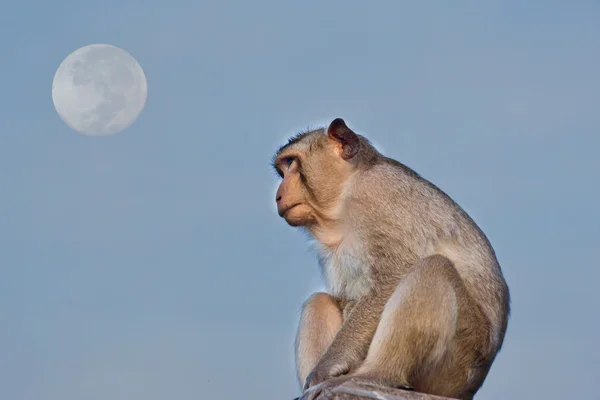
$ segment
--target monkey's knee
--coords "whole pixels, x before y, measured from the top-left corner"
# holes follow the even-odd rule
[[[328,307],[334,307],[339,309],[338,301],[334,297],[327,293],[322,292],[313,293],[303,304],[303,310],[307,309],[307,308],[311,309],[315,308],[316,309],[320,309]]]
[[[326,293],[315,293],[308,298],[303,305],[299,331],[308,331],[309,337],[322,336],[333,336],[341,326],[342,322],[342,311],[337,300],[332,296]]]
[[[314,367],[326,349],[330,345],[342,324],[342,311],[336,299],[332,296],[326,293],[315,293],[306,300],[303,306],[301,317],[296,339],[296,366],[298,378],[301,386],[302,386],[306,377]]]

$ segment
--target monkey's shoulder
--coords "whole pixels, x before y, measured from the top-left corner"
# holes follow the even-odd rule
[[[475,223],[466,212],[454,199],[438,186],[409,167],[391,158],[382,157],[378,162],[365,169],[361,173],[356,175],[352,183],[352,189],[369,200],[374,204],[381,203],[392,208],[399,207],[414,213],[423,212],[429,214],[434,210],[436,214],[445,216],[447,218],[465,220],[470,225]]]
[[[431,182],[409,167],[391,158],[382,157],[379,161],[362,170],[360,173],[355,176],[355,183],[363,187],[367,187],[371,190],[380,190],[390,193],[409,193],[426,195],[436,197],[442,196],[447,196],[443,191]]]

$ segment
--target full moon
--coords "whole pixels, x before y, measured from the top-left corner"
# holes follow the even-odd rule
[[[139,116],[145,106],[147,95],[147,81],[143,70],[136,60],[127,52],[117,47],[106,44],[93,44],[76,49],[60,65],[54,76],[52,87],[52,98],[57,113],[68,126],[83,135],[96,136],[104,136],[118,133],[129,127]]]

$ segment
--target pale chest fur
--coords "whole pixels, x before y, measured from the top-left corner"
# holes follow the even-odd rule
[[[317,251],[323,276],[325,280],[329,290],[332,295],[349,299],[356,300],[369,291],[370,283],[370,278],[367,260],[364,258],[365,252],[360,249],[359,246],[349,241],[341,244],[337,248],[333,249],[321,244],[317,244]]]

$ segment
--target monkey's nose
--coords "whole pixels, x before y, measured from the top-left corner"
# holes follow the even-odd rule
[[[276,197],[276,201],[277,203],[281,200],[282,196],[280,195]]]

